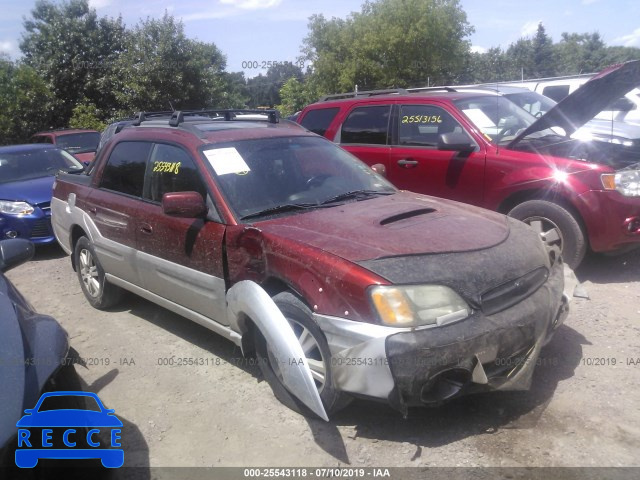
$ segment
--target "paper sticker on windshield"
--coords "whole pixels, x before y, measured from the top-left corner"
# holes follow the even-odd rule
[[[244,175],[251,170],[237,150],[233,147],[230,147],[203,151],[205,156],[213,168],[217,175],[221,176],[234,173]]]

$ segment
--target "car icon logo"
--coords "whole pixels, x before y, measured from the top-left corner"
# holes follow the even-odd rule
[[[21,468],[34,468],[40,459],[100,459],[103,466],[109,468],[118,468],[124,464],[124,453],[121,447],[121,431],[123,424],[114,414],[114,409],[106,409],[97,395],[91,392],[73,391],[45,392],[40,398],[34,408],[25,410],[25,415],[17,422],[18,438],[15,460],[17,466]],[[69,408],[69,404],[78,405],[78,408]]]

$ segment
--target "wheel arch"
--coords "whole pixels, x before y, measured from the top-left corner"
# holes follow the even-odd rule
[[[517,191],[503,200],[498,208],[498,212],[507,215],[515,207],[527,201],[536,200],[541,200],[556,204],[567,210],[576,220],[585,235],[585,240],[589,248],[589,240],[588,229],[583,217],[580,212],[573,204],[566,195],[556,190],[536,189]]]
[[[76,245],[79,239],[83,236],[89,237],[83,228],[76,224],[72,227],[70,236],[71,254],[71,261],[73,270],[76,271],[77,266],[76,266],[74,253]]]

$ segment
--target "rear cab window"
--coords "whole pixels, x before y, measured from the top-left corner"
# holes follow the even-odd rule
[[[105,189],[132,196],[138,197],[142,197],[144,184],[145,172],[148,158],[153,145],[151,142],[126,141],[118,144],[114,147],[103,170],[102,176],[99,187]]]

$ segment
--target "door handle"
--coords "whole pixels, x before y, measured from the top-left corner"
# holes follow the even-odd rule
[[[150,235],[153,233],[153,229],[151,225],[144,223],[146,224],[141,224],[139,229],[141,233],[148,235]]]
[[[92,214],[95,215],[97,214],[97,208],[93,207],[91,207],[87,210]]]
[[[397,164],[403,168],[407,168],[414,167],[418,165],[418,161],[411,159],[400,159],[402,160],[398,160]]]

